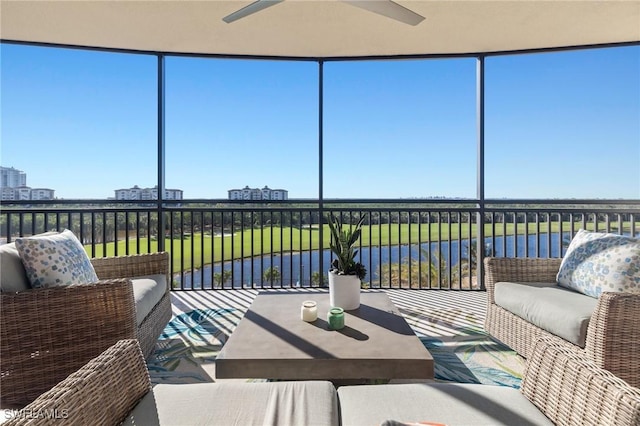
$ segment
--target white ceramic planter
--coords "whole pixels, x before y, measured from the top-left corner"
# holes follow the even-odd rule
[[[360,297],[361,281],[356,275],[339,275],[329,271],[329,285],[330,305],[333,307],[339,307],[345,310],[353,310],[358,308],[360,304]]]

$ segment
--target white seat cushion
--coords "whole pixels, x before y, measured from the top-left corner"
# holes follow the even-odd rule
[[[569,289],[552,284],[536,283],[521,283],[499,282],[495,285],[494,299],[496,304],[522,318],[530,323],[579,346],[584,348],[589,321],[597,305],[597,299]]]
[[[132,281],[136,311],[136,315],[137,325],[140,326],[146,317],[161,299],[164,295],[167,287],[166,276],[162,274],[139,277],[132,278]]]
[[[337,395],[334,387],[330,382],[320,381],[303,381],[297,382],[253,383],[241,382],[157,385],[142,399],[123,423],[125,425],[239,425],[245,426],[258,425],[309,426],[318,425],[326,426],[339,425]]]
[[[25,271],[24,266],[14,243],[0,245],[0,291],[5,292],[15,292],[29,290],[31,287]]]
[[[404,384],[345,386],[338,388],[342,426],[380,425],[389,420],[406,423],[440,423],[448,426],[465,425],[552,425],[551,421],[515,388],[475,384],[428,383],[426,384]]]

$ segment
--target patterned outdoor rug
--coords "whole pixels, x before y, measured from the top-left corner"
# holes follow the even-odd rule
[[[463,383],[478,383],[519,387],[524,361],[515,352],[490,338],[482,329],[482,318],[471,312],[453,308],[443,309],[401,310],[418,336],[434,357],[436,380],[452,381]],[[196,309],[173,317],[160,337],[155,353],[148,363],[152,383],[194,383],[215,381],[215,357],[243,315],[242,310],[231,308]]]
[[[490,337],[483,329],[483,319],[471,312],[450,307],[449,309],[400,310],[435,360],[435,376],[437,380],[465,383],[477,383],[507,386],[519,388],[525,361],[513,350]]]

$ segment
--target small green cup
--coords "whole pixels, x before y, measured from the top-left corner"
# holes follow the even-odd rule
[[[331,330],[339,330],[345,327],[344,309],[338,307],[334,307],[329,310],[327,316],[328,328]]]

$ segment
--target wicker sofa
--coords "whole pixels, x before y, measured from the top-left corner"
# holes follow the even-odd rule
[[[90,259],[100,282],[62,287],[31,289],[17,250],[13,243],[0,246],[1,273],[0,279],[0,369],[2,380],[0,384],[0,400],[3,406],[24,406],[119,340],[135,338],[139,340],[145,357],[151,355],[157,339],[171,317],[171,312],[168,253],[158,253]]]
[[[487,310],[485,324],[486,331],[527,358],[531,356],[536,339],[542,336],[554,339],[571,350],[584,353],[600,367],[610,371],[634,386],[640,386],[640,294],[604,292],[598,298],[593,300],[593,309],[589,317],[585,317],[584,326],[585,338],[582,344],[571,342],[546,329],[532,323],[496,302],[508,284],[525,285],[522,289],[534,291],[527,293],[527,297],[522,299],[522,304],[529,304],[536,298],[536,288],[546,288],[569,301],[563,305],[557,304],[559,309],[566,311],[573,302],[566,297],[580,298],[589,297],[577,293],[572,297],[570,290],[561,289],[555,284],[562,260],[554,258],[484,258],[485,284],[487,292]],[[542,319],[549,320],[549,315]]]
[[[337,391],[330,382],[318,381],[257,383],[208,383],[177,385],[151,385],[142,354],[135,339],[120,341],[22,410],[2,413],[10,426],[51,424],[70,425],[171,425],[175,424],[302,425],[404,425],[410,422],[435,422],[451,426],[484,424],[505,425],[600,425],[637,426],[640,422],[640,391],[555,341],[543,338],[538,341],[527,364],[521,389],[474,384],[433,383],[341,386]]]

